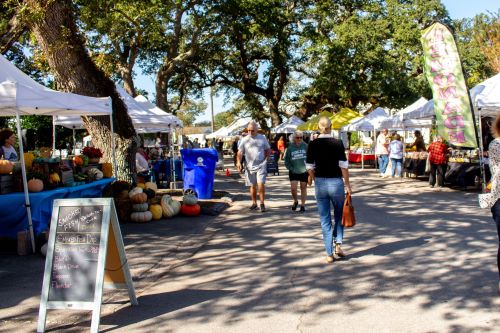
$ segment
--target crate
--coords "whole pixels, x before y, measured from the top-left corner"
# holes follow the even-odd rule
[[[70,184],[74,183],[73,171],[71,170],[61,170],[61,180],[62,184],[67,185],[65,184]]]
[[[8,174],[10,175],[0,175],[0,194],[5,194],[13,192],[14,182],[14,178],[12,174]]]

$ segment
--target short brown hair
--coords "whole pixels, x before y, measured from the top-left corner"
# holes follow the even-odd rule
[[[6,140],[12,136],[14,134],[16,134],[13,131],[8,128],[3,128],[5,129],[0,130],[0,145],[4,145]]]
[[[491,134],[496,138],[500,137],[500,115],[497,115],[492,125],[490,131],[491,129]]]

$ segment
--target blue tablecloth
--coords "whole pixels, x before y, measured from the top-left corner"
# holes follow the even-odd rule
[[[173,181],[169,178],[171,178],[171,162],[170,158],[165,160],[160,160],[153,162],[152,166],[156,176],[156,179],[161,180],[166,180]],[[174,159],[174,164],[175,180],[182,180],[182,165],[181,160],[177,159]],[[160,173],[165,175],[166,179],[160,179],[159,175]]]
[[[59,188],[52,190],[29,194],[31,208],[32,220],[35,236],[48,229],[51,218],[53,202],[55,199],[74,198],[86,198],[101,197],[104,188],[114,181],[114,178],[107,178],[79,186]],[[18,231],[29,229],[28,219],[25,204],[24,192],[13,193],[0,195],[0,236],[16,238]]]

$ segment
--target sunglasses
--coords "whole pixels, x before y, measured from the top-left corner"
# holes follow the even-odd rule
[[[302,139],[304,137],[294,137],[297,139]]]
[[[247,129],[248,132],[256,132],[256,130]]]

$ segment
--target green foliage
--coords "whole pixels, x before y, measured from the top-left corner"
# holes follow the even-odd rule
[[[207,105],[204,101],[196,102],[188,99],[184,101],[175,115],[183,122],[184,126],[189,126],[193,125],[197,117],[205,112]],[[178,97],[174,97],[173,101],[174,103],[178,101]]]
[[[227,126],[233,122],[236,118],[235,114],[229,111],[224,111],[226,112],[221,112],[215,115],[214,118],[214,126],[215,130]]]

